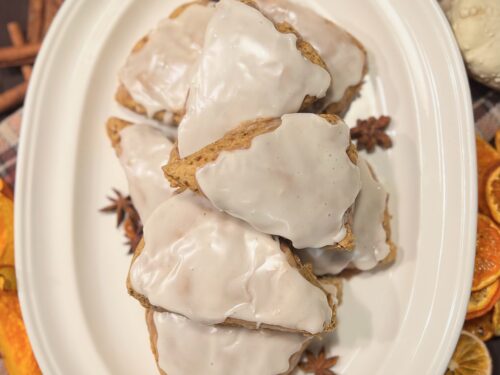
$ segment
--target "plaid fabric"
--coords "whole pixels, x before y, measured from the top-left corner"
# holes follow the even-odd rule
[[[491,141],[494,136],[496,131],[500,128],[500,93],[492,90],[489,90],[483,86],[475,82],[471,82],[471,90],[473,98],[473,106],[476,129],[486,140]]]
[[[14,187],[15,181],[15,172],[17,156],[17,152],[22,110],[20,109],[0,123],[0,177],[4,179],[8,184]]]

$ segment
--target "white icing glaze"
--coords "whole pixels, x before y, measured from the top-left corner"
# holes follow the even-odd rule
[[[331,103],[340,101],[349,87],[360,83],[363,77],[363,70],[366,57],[363,51],[353,40],[351,35],[346,31],[312,10],[289,0],[255,0],[262,11],[276,22],[289,22],[302,36],[307,41],[317,50],[325,62],[333,78],[332,83],[323,102],[326,106]]]
[[[222,0],[217,5],[214,14],[207,27],[204,47],[197,71],[193,79],[186,108],[187,112],[179,128],[179,156],[184,157],[215,141],[242,122],[260,117],[276,117],[299,110],[306,95],[320,97],[324,96],[331,82],[330,74],[324,69],[306,59],[296,47],[296,36],[290,33],[284,34],[277,31],[272,23],[259,11],[236,0]]]
[[[148,40],[142,49],[130,55],[119,74],[120,80],[127,89],[136,102],[144,106],[149,117],[162,110],[169,112],[183,112],[189,88],[189,84],[196,67],[196,62],[201,54],[206,26],[213,13],[213,6],[194,4],[188,7],[176,18],[162,20],[158,25],[148,36]]]
[[[324,249],[316,248],[306,248],[295,252],[304,263],[310,263],[313,267],[314,273],[317,275],[325,275],[329,274],[333,275],[337,275],[349,266],[352,260],[354,251],[325,251]]]
[[[344,217],[346,212],[354,202],[360,188],[360,177],[358,167],[351,162],[346,152],[350,143],[349,128],[341,121],[334,125],[318,115],[302,113],[282,116],[282,124],[275,131],[255,137],[250,148],[228,152],[222,152],[216,161],[199,169],[195,175],[202,191],[216,207],[248,222],[258,230],[290,239],[296,248],[321,247],[334,244],[345,237]]]
[[[264,330],[251,330],[235,327],[223,327],[209,326],[194,322],[175,314],[154,312],[154,321],[158,334],[157,347],[159,355],[159,366],[169,375],[215,375],[228,374],[251,375],[275,375],[287,372],[290,366],[289,361],[290,357],[301,350],[304,344],[311,339],[299,334],[287,333]]]
[[[333,301],[335,305],[338,305],[339,301],[338,294],[338,290],[336,285],[328,281],[324,280],[320,280],[322,286],[332,297]]]
[[[157,208],[146,223],[144,229],[145,248],[131,267],[130,279],[134,289],[148,298],[152,304],[183,315],[195,321],[213,324],[222,322],[229,317],[257,323],[264,323],[318,334],[331,319],[332,312],[325,294],[302,277],[298,271],[289,264],[277,241],[266,235],[256,231],[245,223],[213,208],[207,200],[188,191],[172,197]]]
[[[389,254],[390,249],[386,241],[386,234],[383,225],[388,194],[382,185],[375,179],[370,170],[369,164],[363,159],[359,157],[358,164],[360,170],[362,187],[359,195],[356,199],[353,226],[353,232],[356,239],[356,246],[353,252],[333,252],[320,249],[307,249],[296,252],[303,262],[312,264],[315,273],[319,275],[330,274],[338,274],[348,266],[363,270],[368,270],[373,268]]]
[[[150,215],[158,205],[170,197],[173,193],[174,189],[171,188],[164,176],[161,167],[167,163],[170,152],[173,145],[165,136],[162,132],[148,125],[142,124],[137,124],[123,128],[120,133],[121,140],[120,144],[121,150],[120,161],[125,171],[129,186],[129,190],[133,203],[137,210],[142,221],[145,222]]]
[[[356,201],[354,215],[353,228],[353,232],[356,238],[356,251],[352,261],[353,265],[360,270],[367,270],[374,267],[389,254],[389,247],[386,241],[386,233],[383,224],[388,194],[382,185],[374,177],[367,162],[360,158],[359,165],[361,175],[362,189]]]

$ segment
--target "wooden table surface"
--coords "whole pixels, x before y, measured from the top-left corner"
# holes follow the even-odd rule
[[[27,14],[27,0],[0,0],[0,46],[10,45],[10,42],[6,28],[6,24],[12,21],[16,21],[20,23],[25,31]],[[23,78],[18,68],[10,68],[8,69],[0,69],[0,91],[3,91],[22,82]],[[500,375],[500,339],[495,339],[487,343],[494,361],[494,375]],[[8,115],[11,112],[0,114],[0,120]]]

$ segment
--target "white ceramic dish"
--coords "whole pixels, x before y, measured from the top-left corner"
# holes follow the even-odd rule
[[[390,188],[395,240],[401,246],[397,263],[386,270],[356,277],[346,285],[338,332],[332,339],[334,353],[341,356],[336,372],[349,375],[374,374],[436,375],[442,372],[454,348],[465,312],[473,266],[476,208],[474,134],[468,85],[461,59],[445,20],[434,0],[407,1],[391,0],[311,0],[306,3],[346,27],[367,46],[370,56],[370,73],[361,96],[351,108],[346,120],[352,125],[356,118],[374,114],[390,114],[394,120],[390,131],[395,143],[394,149],[369,156],[382,180]],[[16,258],[23,313],[36,356],[45,374],[156,374],[149,348],[142,310],[136,301],[127,296],[124,282],[130,260],[120,232],[114,229],[114,217],[98,214],[112,186],[126,191],[126,182],[104,132],[105,119],[111,114],[122,113],[113,101],[117,71],[135,41],[180,2],[161,0],[68,0],[54,23],[36,65],[25,110],[20,149],[16,193]]]

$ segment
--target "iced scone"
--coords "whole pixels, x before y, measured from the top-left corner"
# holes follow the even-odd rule
[[[263,13],[276,22],[286,22],[296,29],[299,34],[313,46],[324,61],[332,76],[332,83],[327,92],[325,97],[314,105],[315,111],[342,115],[359,92],[362,86],[363,79],[368,70],[367,52],[361,42],[344,29],[320,15],[313,10],[289,0],[255,0]]]
[[[212,326],[192,321],[180,315],[169,313],[159,312],[149,309],[146,315],[152,348],[160,373],[164,375],[212,375],[229,374],[252,375],[287,375],[296,367],[302,353],[312,338],[296,333],[279,332],[268,330],[251,330],[239,327]]]
[[[214,2],[204,0],[188,3],[176,9],[168,18],[163,20],[146,36],[137,43],[119,73],[120,85],[115,96],[117,101],[125,107],[140,114],[168,123],[178,123],[183,116],[191,79],[196,69],[196,65],[202,49],[206,27],[214,11]]]
[[[177,313],[197,322],[208,324],[232,324],[254,329],[260,327],[314,335],[333,329],[335,322],[335,309],[332,296],[323,289],[308,267],[302,266],[287,247],[271,237],[255,230],[247,224],[216,209],[204,198],[190,191],[186,190],[161,204],[145,223],[143,241],[137,248],[129,273],[128,284],[129,292],[146,307],[154,307],[159,310]]]
[[[335,329],[346,269],[369,270],[395,259],[396,249],[391,237],[388,195],[369,164],[361,158],[351,140],[351,131],[341,118],[359,92],[368,69],[366,49],[354,36],[318,13],[291,0],[201,0],[181,5],[135,45],[120,72],[116,100],[123,106],[143,116],[177,126],[177,139],[165,137],[169,126],[132,123],[113,116],[106,124],[108,136],[127,178],[132,204],[126,195],[119,194],[138,222],[129,238],[135,251],[126,278],[127,291],[144,307],[151,346],[159,372],[163,375],[212,375],[231,374],[256,375],[288,375],[294,373],[304,351],[314,340],[329,346],[328,334]]]
[[[197,69],[193,77],[186,107],[186,113],[179,126],[178,139],[179,156],[185,157],[220,138],[227,132],[242,122],[259,118],[280,116],[286,113],[292,113],[308,107],[318,99],[324,97],[331,83],[331,77],[322,59],[310,44],[299,36],[289,24],[283,23],[275,24],[267,18],[250,2],[245,3],[235,0],[222,0],[216,5],[214,13],[206,29],[204,45]]]
[[[301,258],[303,262],[312,264],[314,271],[317,275],[338,274],[347,268],[365,271],[372,269],[381,263],[389,263],[395,259],[397,248],[391,239],[390,215],[387,207],[389,195],[383,186],[377,179],[370,165],[363,159],[359,157],[358,161],[361,177],[361,190],[356,200],[355,205],[353,223],[353,232],[356,238],[356,246],[352,252],[327,252],[322,249],[310,249],[298,250],[294,252]]]
[[[361,186],[360,173],[356,164],[357,154],[355,148],[350,141],[349,129],[341,119],[333,115],[303,114],[287,114],[280,118],[255,121],[243,124],[212,144],[185,158],[178,158],[177,149],[173,150],[170,160],[163,170],[173,187],[189,188],[207,197],[215,207],[247,222],[259,231],[289,239],[296,248],[314,247],[338,250],[350,250],[354,246],[355,236],[352,232],[352,208]]]
[[[236,371],[241,374],[289,374],[296,366],[301,354],[313,337],[297,333],[288,333],[270,330],[215,326],[196,322],[177,314],[165,312],[156,312],[149,308],[146,313],[146,320],[150,335],[151,347],[161,374],[175,375],[190,374],[195,375],[218,374]],[[172,195],[172,191],[163,177],[161,167],[166,161],[166,156],[172,145],[162,132],[148,125],[133,124],[117,118],[110,118],[107,123],[108,134],[127,176],[132,197],[142,220],[146,221],[150,215],[149,208],[158,206]]]
[[[165,180],[162,171],[161,166],[168,162],[168,157],[173,145],[171,141],[161,131],[147,124],[134,124],[115,117],[109,119],[106,125],[106,130],[127,178],[131,199],[142,221],[145,221],[159,204],[171,197],[174,191]]]
[[[203,46],[206,27],[213,13],[215,2],[201,0],[185,4],[175,10],[168,18],[163,20],[146,36],[137,43],[120,72],[120,85],[116,94],[117,101],[124,106],[136,112],[158,120],[178,124],[183,116],[191,78],[196,70]],[[359,41],[344,29],[310,9],[288,0],[258,0],[256,2],[266,16],[278,24],[286,23],[292,26],[305,40],[311,44],[321,57],[334,78],[325,97],[314,105],[314,110],[340,115],[344,113],[359,91],[368,68],[367,55],[364,47]]]

